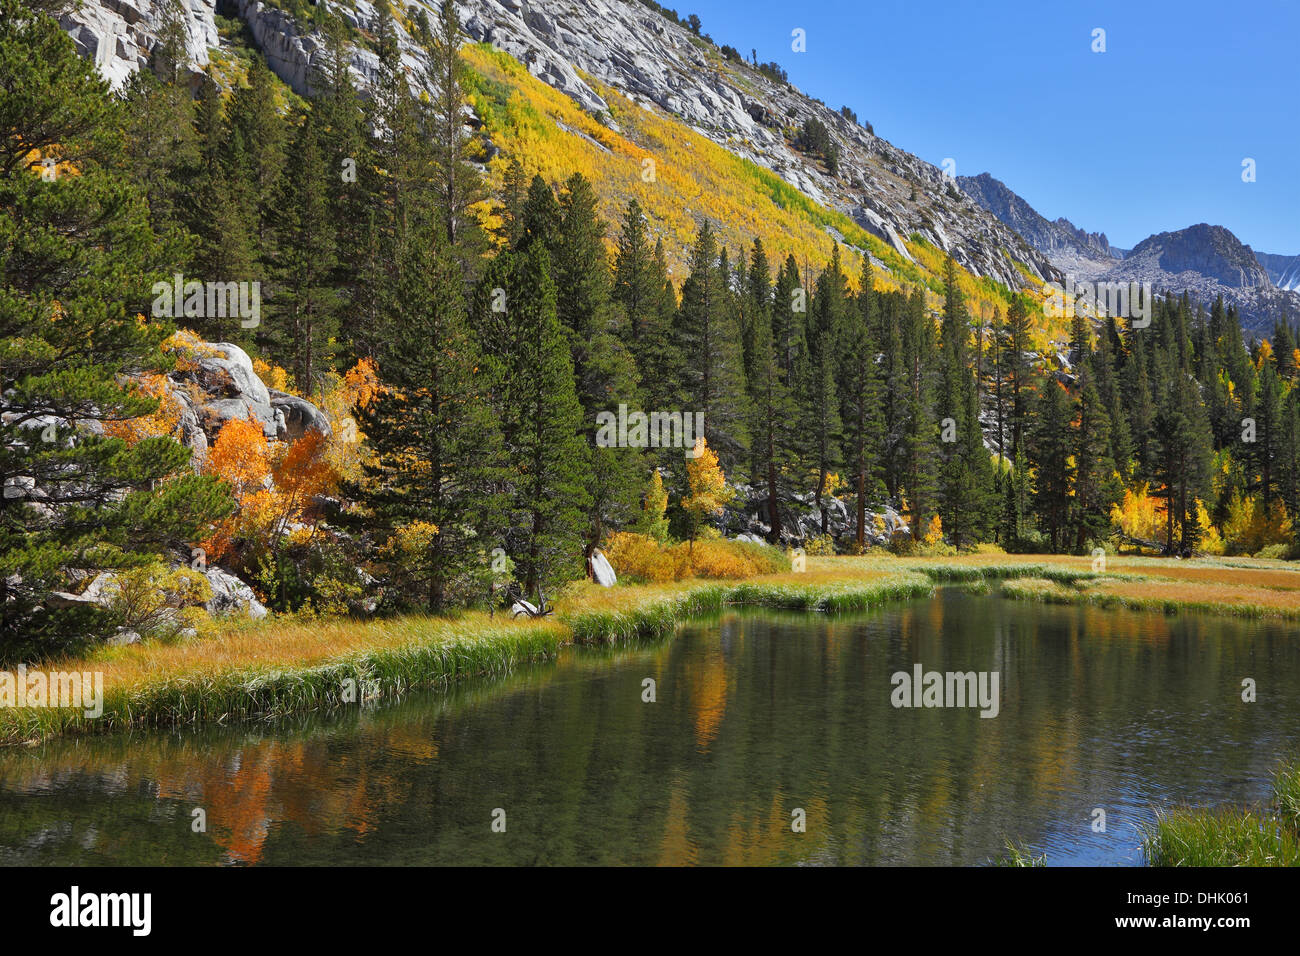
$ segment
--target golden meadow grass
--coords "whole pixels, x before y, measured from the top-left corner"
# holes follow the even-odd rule
[[[46,663],[47,669],[103,672],[106,708],[102,718],[88,722],[78,712],[50,709],[0,710],[0,744],[28,742],[61,732],[102,732],[133,726],[158,726],[233,720],[328,708],[341,704],[345,679],[380,686],[379,696],[391,696],[469,676],[503,673],[520,664],[552,658],[568,644],[610,643],[665,633],[689,618],[739,604],[832,613],[856,611],[929,594],[936,585],[982,588],[998,580],[1006,597],[1090,603],[1170,611],[1189,610],[1300,617],[1300,573],[1281,563],[1233,559],[1189,563],[1140,558],[1110,558],[1105,573],[1094,572],[1089,557],[974,554],[939,559],[880,556],[807,558],[807,573],[770,574],[738,581],[687,580],[666,584],[601,588],[587,582],[571,586],[556,599],[557,615],[543,620],[512,620],[475,611],[453,618],[414,616],[378,619],[280,619],[230,626],[216,638],[188,643],[105,648],[78,659]]]

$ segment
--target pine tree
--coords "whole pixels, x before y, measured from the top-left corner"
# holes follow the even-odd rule
[[[527,198],[529,182],[522,164],[518,156],[512,156],[503,177],[503,185],[500,203],[502,224],[498,239],[508,248],[514,248],[521,242],[524,230],[524,208]]]
[[[774,348],[781,371],[787,383],[791,382],[795,358],[806,321],[807,291],[803,288],[795,258],[790,253],[779,270],[773,292],[773,307],[772,320]]]
[[[1166,548],[1169,553],[1191,553],[1200,538],[1195,501],[1207,495],[1211,470],[1212,441],[1209,421],[1194,380],[1179,368],[1179,357],[1172,348],[1160,348],[1157,355],[1159,403],[1154,422],[1155,478],[1161,483],[1157,493],[1166,503]]]
[[[683,365],[683,385],[688,411],[704,415],[705,437],[727,468],[742,460],[749,444],[740,337],[719,268],[719,256],[711,225],[705,220],[695,243],[690,274],[683,286],[681,303],[675,326],[675,335]]]
[[[151,228],[158,235],[178,231],[184,208],[184,195],[198,160],[194,101],[188,83],[176,82],[176,71],[166,68],[158,61],[165,56],[161,46],[154,48],[154,70],[137,70],[127,81],[123,90],[126,131],[123,173],[139,186],[149,203]]]
[[[750,260],[746,292],[751,312],[747,378],[752,419],[750,427],[753,481],[765,489],[765,512],[769,528],[768,539],[774,543],[779,542],[782,531],[780,498],[793,463],[791,427],[794,416],[794,406],[774,347],[772,321],[771,281],[766,258],[760,241],[755,240]]]
[[[511,332],[502,408],[509,465],[515,476],[507,550],[523,575],[525,588],[530,594],[580,574],[591,504],[585,478],[589,466],[588,447],[583,438],[582,410],[574,386],[574,374],[568,340],[556,313],[556,294],[548,251],[542,242],[527,242],[523,249],[510,257],[506,297]]]
[[[587,488],[590,505],[586,556],[590,556],[609,528],[625,525],[634,518],[643,482],[644,467],[639,449],[627,447],[600,447],[597,441],[597,415],[602,412],[617,413],[620,405],[635,405],[639,383],[634,358],[624,343],[626,331],[611,297],[611,278],[604,242],[604,223],[597,217],[595,192],[580,173],[567,179],[560,200],[561,219],[554,238],[553,270],[557,291],[557,315],[569,338],[578,397],[583,410],[584,429],[590,448]]]
[[[433,91],[423,124],[430,134],[434,145],[434,186],[448,243],[469,280],[488,243],[471,209],[473,205],[485,199],[487,194],[480,175],[469,160],[471,141],[464,129],[464,115],[468,105],[464,90],[467,68],[459,53],[463,32],[453,3],[443,3],[430,29],[422,39],[428,61],[427,87]]]
[[[332,357],[333,343],[338,330],[336,272],[338,255],[330,196],[330,176],[321,144],[318,121],[311,109],[304,116],[291,149],[272,225],[271,273],[275,281],[268,335],[276,345],[275,354],[286,359],[299,390],[311,395]]]
[[[940,512],[944,527],[955,546],[985,537],[991,530],[994,504],[992,464],[983,443],[976,372],[972,367],[969,315],[963,295],[957,285],[955,261],[949,256],[945,265],[945,303],[941,327],[941,392],[937,411],[945,420],[940,443]]]
[[[7,491],[0,501],[0,660],[15,661],[61,653],[108,627],[107,616],[82,607],[64,608],[49,598],[52,591],[69,591],[76,576],[146,564],[171,547],[183,546],[232,506],[227,492],[210,478],[191,473],[189,451],[169,437],[148,437],[133,444],[101,434],[102,426],[151,413],[159,403],[126,383],[126,377],[164,367],[160,345],[171,327],[149,319],[151,280],[163,280],[173,265],[150,229],[144,196],[96,158],[121,150],[122,108],[52,18],[32,12],[15,0],[0,2],[0,131],[0,318],[0,393],[5,414],[0,422],[0,482]],[[77,174],[43,177],[42,159],[51,156]]]
[[[1122,497],[1122,486],[1115,474],[1116,469],[1111,456],[1111,422],[1096,386],[1088,377],[1081,384],[1078,405],[1078,419],[1075,428],[1075,461],[1073,518],[1076,530],[1074,548],[1079,554],[1084,551],[1088,542],[1105,536],[1109,529],[1111,508]]]
[[[924,539],[929,517],[934,513],[933,497],[936,483],[938,424],[935,418],[934,377],[928,363],[935,350],[933,326],[926,312],[923,292],[918,286],[909,297],[901,325],[901,353],[904,357],[905,403],[901,454],[903,459],[902,486],[909,506],[911,539],[915,542]]]
[[[842,425],[837,385],[840,339],[846,308],[846,282],[841,267],[837,245],[831,262],[818,278],[806,329],[808,363],[803,382],[797,385],[797,393],[802,400],[809,444],[806,465],[815,476],[814,503],[820,514],[820,528],[823,535],[828,532],[829,510],[823,504],[832,474],[840,467]]]
[[[438,614],[448,609],[456,592],[467,593],[466,579],[472,579],[503,524],[505,503],[501,490],[502,446],[495,416],[488,402],[492,384],[489,369],[477,362],[466,322],[459,267],[448,251],[441,223],[431,216],[417,227],[395,266],[394,284],[384,298],[379,368],[384,387],[372,403],[356,411],[373,459],[365,466],[366,480],[354,492],[366,504],[365,528],[383,539],[418,521],[437,528],[420,554],[408,555],[402,574],[419,585],[427,611]]]
[[[194,118],[199,160],[191,175],[190,188],[182,192],[187,231],[195,237],[187,274],[215,281],[260,281],[254,219],[249,214],[244,189],[239,185],[224,155],[229,138],[219,91],[213,82],[207,81],[201,87]],[[187,324],[209,340],[247,342],[248,336],[242,331],[237,317],[204,316],[200,321],[187,320]]]
[[[271,215],[276,206],[276,194],[284,163],[289,131],[288,125],[276,105],[276,77],[260,56],[254,56],[249,69],[247,86],[236,86],[229,100],[225,161],[233,196],[239,204],[242,217],[249,224],[259,263],[265,254]]]
[[[1059,553],[1063,548],[1070,520],[1070,500],[1073,478],[1071,459],[1074,449],[1074,437],[1072,433],[1073,403],[1066,390],[1057,382],[1049,380],[1044,386],[1037,402],[1030,458],[1036,470],[1033,504],[1041,528],[1047,537],[1051,551]]]
[[[843,445],[842,456],[855,492],[855,546],[859,553],[865,549],[867,499],[877,495],[877,452],[882,440],[884,422],[880,413],[881,387],[874,336],[876,303],[870,259],[864,256],[859,292],[846,314],[840,347],[841,358],[839,392],[842,401]]]
[[[329,13],[324,20],[322,52],[313,62],[311,111],[316,118],[315,123],[323,167],[323,180],[329,200],[328,208],[334,249],[330,282],[337,294],[335,314],[339,334],[334,346],[338,363],[349,368],[371,352],[369,330],[378,325],[371,300],[372,289],[363,286],[361,279],[371,237],[369,226],[372,211],[367,187],[373,170],[362,102],[351,76],[349,45],[341,18]]]

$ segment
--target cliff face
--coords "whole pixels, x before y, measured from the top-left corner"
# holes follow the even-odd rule
[[[1112,249],[1103,233],[1088,233],[1063,217],[1051,222],[1036,211],[1031,205],[1002,182],[986,172],[974,177],[958,177],[958,186],[981,206],[1023,237],[1036,249],[1050,256],[1066,256],[1071,255],[1100,260],[1116,259],[1121,257],[1119,252]]]
[[[149,54],[156,42],[161,13],[157,0],[88,0],[77,8],[61,14],[60,24],[69,33],[81,55],[94,61],[101,73],[115,88],[119,88],[131,74],[148,63]],[[209,48],[219,45],[219,38],[213,14],[214,0],[182,0],[180,8],[183,17],[188,55],[192,66],[202,68],[209,63]]]
[[[1027,282],[1015,262],[1023,262],[1031,275],[1045,279],[1058,275],[1048,257],[962,193],[938,168],[895,146],[790,85],[772,80],[636,0],[469,0],[456,6],[469,39],[490,44],[512,55],[536,76],[612,126],[607,104],[593,86],[607,85],[639,103],[651,104],[730,151],[769,170],[819,204],[844,213],[910,260],[904,240],[918,235],[951,255],[972,272],[1020,289]],[[192,65],[200,69],[208,60],[208,49],[219,44],[215,14],[243,19],[274,71],[298,93],[307,93],[320,45],[311,29],[265,0],[185,0]],[[156,0],[85,0],[80,11],[65,15],[64,26],[115,85],[146,62],[158,13]],[[839,155],[833,174],[823,157],[800,149],[794,132],[813,120],[824,126]],[[376,9],[366,0],[342,0],[332,5],[361,36],[373,22]],[[353,51],[352,65],[362,85],[375,75],[375,54],[360,43]],[[424,64],[422,52],[403,35],[404,57],[417,84]],[[407,5],[438,9],[434,0],[410,0]]]
[[[1255,257],[1265,269],[1271,281],[1276,288],[1283,290],[1300,292],[1300,255],[1280,255],[1256,252]]]

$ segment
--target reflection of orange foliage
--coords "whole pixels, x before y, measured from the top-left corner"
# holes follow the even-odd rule
[[[184,410],[181,401],[168,390],[166,378],[158,373],[144,376],[133,384],[137,391],[160,401],[154,412],[133,419],[103,422],[105,433],[111,437],[120,438],[132,445],[145,438],[163,436],[176,437],[179,431],[181,417]]]
[[[692,689],[691,700],[696,704],[693,716],[697,744],[702,750],[715,738],[725,712],[727,699],[727,676],[726,665],[721,647],[715,643],[706,648],[700,667],[692,671],[691,678]]]

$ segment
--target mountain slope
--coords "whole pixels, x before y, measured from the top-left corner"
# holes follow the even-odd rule
[[[669,116],[744,161],[770,173],[801,196],[777,187],[764,187],[778,206],[815,204],[813,217],[821,231],[866,248],[858,233],[876,237],[896,258],[932,285],[933,276],[917,260],[909,244],[919,241],[950,254],[976,278],[989,278],[1012,289],[1031,287],[1056,274],[1047,258],[954,188],[937,168],[875,136],[871,130],[735,58],[646,5],[632,0],[472,0],[457,5],[468,38],[508,53],[534,77],[571,99],[587,115],[615,134],[621,133],[619,109],[631,104]],[[243,18],[274,71],[298,93],[308,93],[313,60],[320,50],[308,20],[314,8],[301,0],[220,0],[221,13]],[[79,36],[84,54],[96,57],[104,73],[117,81],[142,64],[136,53],[123,57],[102,33],[103,24],[128,8],[140,31],[152,13],[149,0],[89,0],[64,26]],[[361,82],[374,75],[375,58],[364,42],[376,10],[367,0],[343,0],[330,6],[342,14],[358,39],[352,65]],[[187,0],[192,36],[211,41],[217,0]],[[799,130],[821,124],[836,156],[809,147]],[[416,79],[423,65],[423,54],[403,33],[404,52]],[[414,0],[407,8],[437,9],[432,0]],[[693,214],[709,215],[705,202]]]
[[[1256,252],[1255,257],[1265,269],[1274,286],[1283,290],[1300,292],[1300,255],[1280,255]]]

